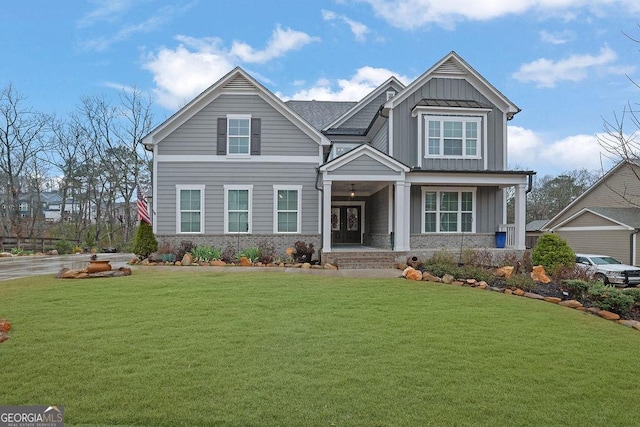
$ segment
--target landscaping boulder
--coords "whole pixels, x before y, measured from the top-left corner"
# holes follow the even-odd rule
[[[245,266],[245,267],[249,266],[253,266],[253,263],[246,257],[241,257],[239,262],[240,266]]]
[[[559,302],[559,305],[567,307],[576,309],[584,306],[578,301],[574,300],[565,300],[567,301],[563,301]]]
[[[193,263],[193,257],[190,253],[186,252],[181,261],[181,265],[184,266],[191,266]]]
[[[407,280],[421,281],[423,277],[422,276],[422,272],[413,268],[411,268],[407,273],[405,277],[406,277]]]
[[[442,281],[440,278],[426,271],[422,273],[422,280],[425,281],[431,282],[435,282],[437,283]]]
[[[513,273],[515,267],[511,266],[503,266],[505,267],[501,267],[496,270],[496,274],[500,277],[505,277],[503,278],[509,279]]]
[[[539,266],[534,266],[532,271],[530,274],[531,277],[534,281],[546,284],[551,282],[551,279],[548,277],[544,268],[542,265],[537,265]]]
[[[455,279],[454,276],[453,276],[449,274],[445,274],[442,278],[442,282],[446,284],[450,284],[454,282]]]
[[[620,316],[618,314],[610,312],[606,310],[602,310],[598,312],[597,315],[607,320],[619,320],[620,318]]]

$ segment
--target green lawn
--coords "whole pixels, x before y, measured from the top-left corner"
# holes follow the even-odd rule
[[[0,315],[14,322],[10,340],[0,346],[0,405],[64,405],[66,425],[289,425],[294,426],[317,425],[405,426],[412,425],[637,425],[640,415],[637,360],[640,355],[640,332],[577,311],[542,302],[475,289],[394,279],[359,279],[273,272],[219,273],[199,268],[186,268],[180,272],[137,269],[131,277],[87,280],[61,280],[45,277],[0,282]]]

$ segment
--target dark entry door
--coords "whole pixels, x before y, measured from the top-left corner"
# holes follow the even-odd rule
[[[333,244],[361,244],[361,206],[333,206],[331,210],[331,218],[332,240]]]

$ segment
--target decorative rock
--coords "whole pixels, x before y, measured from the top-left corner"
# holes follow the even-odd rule
[[[408,266],[406,264],[402,263],[396,263],[395,266],[396,269],[402,270],[404,271]]]
[[[50,250],[46,252],[46,255],[54,256],[59,255],[58,251],[55,249],[51,250]]]
[[[285,267],[285,263],[283,262],[282,262],[277,266],[281,267]]]
[[[137,264],[141,261],[136,257],[137,258],[132,258],[128,263],[128,264],[133,265]]]
[[[405,276],[407,280],[421,281],[422,279],[422,272],[418,270],[414,269],[412,269],[407,272],[406,276]]]
[[[463,286],[464,284],[463,282],[456,280],[454,280],[454,281],[450,283],[455,286]]]
[[[640,326],[640,322],[633,320],[626,320],[622,319],[617,321],[618,323],[628,327],[631,328],[633,328],[636,324]]]
[[[324,265],[324,269],[333,270],[338,270],[338,267],[334,265],[329,263],[325,263]]]
[[[173,264],[176,266],[182,266],[182,262],[181,261],[177,261]]]
[[[534,266],[532,271],[530,274],[531,277],[534,281],[539,282],[546,284],[551,282],[551,279],[548,277],[544,268],[542,265],[537,265],[539,266]]]
[[[493,287],[488,287],[489,290],[495,292],[504,292],[504,289],[496,287],[495,287],[491,286]]]
[[[640,322],[637,323],[632,325],[632,329],[633,328],[637,330],[640,330]]]
[[[600,308],[596,307],[590,307],[585,310],[593,314],[598,314],[601,310]]]
[[[243,267],[251,266],[254,264],[246,257],[241,257],[239,262],[240,266],[245,266]]]
[[[422,280],[425,281],[438,283],[443,281],[438,277],[426,271],[422,273]]]
[[[193,257],[190,253],[186,252],[181,261],[181,264],[184,266],[191,266],[193,263]]]
[[[513,273],[515,267],[511,266],[506,266],[499,268],[496,270],[496,274],[501,277],[506,277],[504,278],[509,279]]]
[[[562,306],[576,309],[584,306],[579,302],[575,300],[566,300],[558,303],[558,304]]]
[[[544,297],[543,300],[552,303],[557,304],[561,302],[562,301],[561,298],[553,297]]]
[[[214,260],[210,262],[211,267],[212,266],[226,266],[226,263],[224,261],[220,260]]]
[[[8,334],[4,332],[0,332],[0,343],[2,343],[8,340],[9,338]]]
[[[0,252],[0,257],[13,257],[13,254],[12,254],[8,252]]]
[[[598,312],[597,315],[607,320],[619,320],[620,318],[620,316],[618,314],[610,312],[606,310],[602,310]]]
[[[448,284],[452,284],[455,279],[452,275],[448,274],[445,274],[441,279],[443,283]]]
[[[540,300],[544,300],[544,297],[538,294],[530,292],[525,292],[524,296],[528,298]]]
[[[513,291],[511,289],[507,288],[505,290],[504,288],[504,293],[509,295],[513,294]]]
[[[473,287],[477,286],[478,283],[476,279],[466,279],[465,282],[466,284],[471,286]]]
[[[12,326],[11,322],[10,322],[6,320],[0,320],[0,332],[8,332],[11,330]]]
[[[306,262],[301,265],[302,270],[303,269],[309,269],[311,268],[311,264],[307,262]]]
[[[402,274],[402,278],[403,277],[407,278],[406,277],[409,272],[410,271],[415,269],[412,267],[407,267],[403,270]]]
[[[513,291],[513,294],[519,296],[525,296],[525,291],[521,289],[518,288]]]
[[[423,263],[420,259],[420,258],[414,255],[407,258],[406,263],[406,265],[413,267],[414,269],[422,266],[424,264]]]

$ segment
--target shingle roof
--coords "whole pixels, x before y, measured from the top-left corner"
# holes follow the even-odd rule
[[[544,220],[534,220],[526,224],[525,231],[530,232],[540,231],[541,229],[548,221],[547,219],[542,219]]]
[[[306,101],[290,100],[285,102],[287,106],[314,127],[319,130],[323,129],[327,125],[331,123],[358,103],[356,102],[334,101]]]
[[[587,209],[619,222],[626,225],[636,228],[640,228],[640,208],[620,208],[598,207],[588,207]]]

